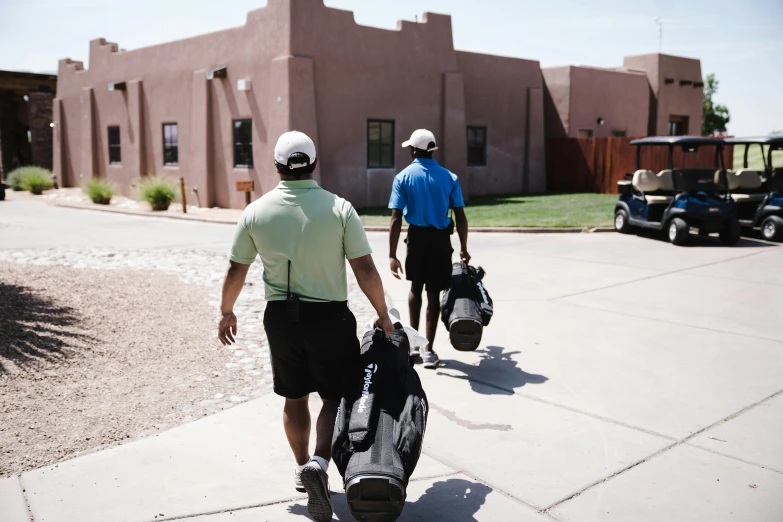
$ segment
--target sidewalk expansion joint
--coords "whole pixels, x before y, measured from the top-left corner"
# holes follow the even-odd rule
[[[579,496],[587,491],[624,473],[632,469],[681,445],[686,445],[698,449],[704,449],[692,444],[687,444],[690,440],[703,433],[727,421],[739,416],[776,397],[783,394],[783,389],[745,407],[730,415],[715,422],[692,433],[686,437],[657,451],[652,454],[633,463],[628,466],[594,482],[542,509],[541,512],[546,513],[560,505],[570,500]],[[762,466],[748,462],[726,455],[721,456],[766,469]]]
[[[777,343],[783,343],[783,340],[774,338],[754,335],[751,334],[708,327],[679,322],[661,318],[652,318],[648,316],[623,311],[613,310],[608,310],[603,308],[581,304],[566,302],[557,303],[559,304],[599,312],[654,321],[672,325],[717,333],[741,337],[744,339],[752,339]]]
[[[544,513],[542,509],[518,497],[489,481],[485,480],[471,472],[464,469],[456,467],[442,458],[434,454],[430,450],[424,451],[421,453],[445,466],[455,469],[457,472],[451,475],[463,474],[472,480],[480,483],[489,487],[494,491],[509,499],[513,502],[522,506],[532,511],[543,515],[553,522],[561,522],[549,513]]]
[[[23,496],[30,521],[35,522],[35,519],[31,507],[27,492],[23,482],[21,474],[17,476],[18,484]]]
[[[191,514],[168,517],[160,517],[146,522],[161,522],[177,520],[185,520],[205,516],[209,516],[227,513],[267,507],[284,504],[300,500],[305,500],[308,496],[300,494],[286,499],[272,501],[236,507]],[[447,466],[454,471],[443,473],[412,478],[410,479],[410,483],[454,476],[460,473],[450,466]],[[340,491],[334,491],[330,489],[331,493],[344,494]]]
[[[697,265],[659,273],[628,281],[624,281],[601,287],[577,292],[560,296],[550,299],[550,301],[555,301],[571,297],[573,297],[632,284],[679,273],[733,261],[759,255],[764,251],[759,251],[739,256]]]
[[[532,396],[479,379],[468,377],[467,380],[506,392],[512,395],[557,408],[562,409],[598,420],[650,435],[668,440],[673,442],[678,440],[677,438],[634,425],[625,423],[608,417],[588,412],[562,404],[537,397]]]

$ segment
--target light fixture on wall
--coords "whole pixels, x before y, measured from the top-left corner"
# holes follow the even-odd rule
[[[212,80],[216,78],[219,79],[223,79],[227,77],[227,70],[226,66],[220,66],[213,68],[206,71],[206,80]]]
[[[596,121],[598,125],[603,126],[605,122],[604,118],[600,117],[596,119]]]
[[[113,91],[126,91],[126,82],[118,82],[114,83],[109,83],[108,86],[108,91],[112,92]]]
[[[251,89],[251,80],[247,79],[239,79],[237,82],[237,90],[242,91],[250,91]]]

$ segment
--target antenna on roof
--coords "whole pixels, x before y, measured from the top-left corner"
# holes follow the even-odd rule
[[[658,37],[659,43],[659,54],[661,53],[662,43],[662,28],[663,24],[662,20],[660,16],[656,16],[655,18],[654,16],[654,21],[658,26],[659,32],[659,39]]]

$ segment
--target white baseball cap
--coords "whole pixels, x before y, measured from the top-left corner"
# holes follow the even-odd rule
[[[274,158],[277,163],[287,166],[292,169],[294,169],[311,165],[316,161],[316,149],[313,141],[304,133],[297,131],[292,131],[282,134],[278,140],[274,150]],[[304,153],[309,159],[309,163],[297,163],[289,164],[289,160],[291,155],[297,153]]]
[[[437,150],[436,141],[433,133],[425,129],[417,129],[412,134],[409,140],[403,142],[401,147],[407,147],[411,146],[417,149],[428,151],[432,151]],[[428,145],[432,143],[432,148]]]

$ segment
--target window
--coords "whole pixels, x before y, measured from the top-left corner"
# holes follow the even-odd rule
[[[688,134],[688,128],[689,118],[685,116],[670,115],[669,119],[668,128],[668,136],[683,136]]]
[[[176,123],[170,123],[168,124],[163,124],[163,149],[164,165],[169,165],[173,166],[178,165],[178,127]]]
[[[109,162],[116,165],[121,164],[121,154],[120,131],[120,126],[109,126],[108,129]]]
[[[367,129],[367,168],[394,168],[394,120],[368,120]]]
[[[577,136],[579,138],[592,138],[593,136],[593,130],[591,129],[578,129]]]
[[[613,130],[611,133],[612,137],[626,137],[626,131],[624,130]]]
[[[467,126],[467,162],[468,166],[486,166],[486,140],[487,128],[485,127]]]
[[[233,120],[234,157],[234,167],[253,168],[252,133],[252,119]]]

